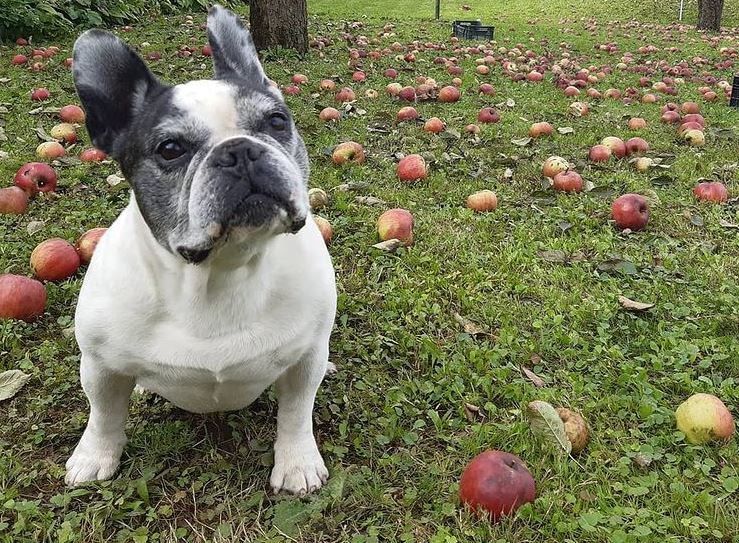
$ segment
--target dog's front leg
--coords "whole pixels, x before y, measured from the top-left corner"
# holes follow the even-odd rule
[[[302,495],[320,488],[328,478],[328,472],[317,446],[313,433],[312,414],[316,392],[326,372],[328,354],[326,349],[318,353],[314,353],[290,368],[276,381],[276,390],[278,399],[277,436],[274,446],[274,465],[270,480],[272,488],[276,492],[283,490],[296,494]]]
[[[83,435],[66,465],[65,483],[73,486],[87,481],[108,479],[113,475],[118,467],[123,448],[126,442],[125,429],[129,400],[136,381],[131,377],[111,372],[95,361],[83,356],[80,371],[81,382],[90,404],[90,413],[88,423]]]

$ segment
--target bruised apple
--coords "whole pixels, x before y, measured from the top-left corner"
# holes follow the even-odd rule
[[[0,319],[13,319],[31,322],[37,319],[44,312],[47,298],[46,290],[43,284],[31,278],[10,274],[1,274],[0,279]]]
[[[38,162],[33,162],[25,164],[18,169],[15,175],[14,180],[15,185],[22,189],[32,196],[40,192],[53,192],[57,185],[57,175],[53,168],[47,164]]]
[[[564,158],[557,156],[551,156],[545,160],[542,167],[542,174],[546,177],[552,178],[561,172],[567,171],[570,167],[570,165]]]
[[[520,458],[513,454],[496,450],[487,450],[474,458],[465,469],[461,477],[459,491],[461,501],[479,515],[489,516],[492,521],[497,521],[502,517],[516,511],[521,505],[534,501],[536,494],[536,487],[534,479],[526,466]]]
[[[61,280],[71,276],[76,272],[80,265],[80,258],[77,252],[73,246],[65,240],[58,238],[53,238],[40,243],[31,254],[30,263],[34,273],[39,279],[51,281]]]
[[[352,141],[339,143],[332,153],[332,159],[335,165],[342,165],[346,163],[361,164],[365,163],[365,155],[363,147],[359,144]]]

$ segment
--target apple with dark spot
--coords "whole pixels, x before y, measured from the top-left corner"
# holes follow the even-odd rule
[[[40,192],[53,192],[57,185],[57,175],[53,168],[47,164],[39,162],[31,162],[20,167],[15,174],[14,180],[14,184],[32,196]]]

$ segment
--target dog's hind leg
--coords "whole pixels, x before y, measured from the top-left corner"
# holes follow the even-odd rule
[[[125,425],[128,413],[128,404],[135,382],[134,378],[109,371],[97,362],[83,355],[80,370],[81,382],[90,404],[90,413],[87,426],[78,444],[66,464],[67,471],[65,478],[66,483],[73,486],[87,481],[108,479],[113,475],[118,467],[123,448],[126,442]]]
[[[287,370],[276,382],[276,390],[278,399],[277,436],[274,446],[274,455],[275,461],[270,480],[272,488],[276,493],[282,490],[301,495],[319,489],[328,478],[328,472],[317,446],[313,433],[312,414],[316,392],[327,371],[328,348],[326,344]]]

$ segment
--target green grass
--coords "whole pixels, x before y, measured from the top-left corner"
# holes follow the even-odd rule
[[[340,372],[323,384],[316,401],[315,430],[333,478],[327,488],[307,499],[273,497],[267,491],[276,404],[270,393],[244,411],[212,416],[189,415],[157,397],[136,397],[132,403],[127,446],[119,474],[111,481],[72,490],[63,486],[64,463],[84,427],[88,408],[78,380],[79,353],[68,333],[82,276],[48,286],[47,314],[34,325],[0,320],[0,369],[22,369],[33,377],[14,399],[0,403],[0,542],[146,541],[501,542],[632,542],[739,541],[739,447],[737,442],[692,447],[675,428],[674,408],[694,391],[716,393],[736,415],[739,408],[739,242],[736,231],[721,224],[739,222],[737,205],[698,205],[690,193],[698,177],[722,178],[733,195],[739,194],[737,141],[708,130],[708,144],[699,150],[683,146],[659,119],[659,106],[594,100],[590,116],[577,120],[566,113],[570,102],[547,78],[542,84],[513,83],[496,67],[487,78],[499,91],[493,98],[477,97],[472,58],[464,61],[464,97],[458,104],[418,104],[422,117],[438,116],[460,132],[481,107],[514,99],[515,107],[501,106],[502,122],[484,127],[479,138],[444,139],[424,133],[418,124],[394,122],[399,105],[385,96],[384,67],[404,67],[392,57],[364,61],[368,82],[352,85],[342,19],[369,16],[355,33],[374,38],[386,22],[395,22],[395,34],[381,44],[418,40],[448,43],[449,22],[413,19],[431,14],[411,1],[310,2],[312,35],[333,38],[323,58],[272,54],[266,64],[269,76],[284,85],[296,71],[309,75],[311,88],[288,100],[310,151],[313,185],[327,189],[333,201],[321,214],[332,222],[336,236],[330,248],[338,278],[339,310],[330,353]],[[560,0],[532,5],[519,0],[461,12],[458,4],[443,2],[445,19],[472,16],[498,22],[499,47],[517,44],[558,55],[561,40],[584,66],[616,63],[620,57],[597,52],[592,45],[615,40],[625,52],[645,43],[682,49],[676,53],[660,51],[638,61],[701,57],[716,61],[719,53],[702,34],[606,22],[631,13],[617,6],[598,8],[591,1],[571,13]],[[127,202],[127,193],[110,189],[105,181],[115,164],[61,164],[58,197],[34,200],[26,216],[0,216],[0,272],[30,274],[28,257],[36,244],[54,235],[73,240],[88,228],[108,225]],[[30,89],[44,85],[52,91],[51,107],[76,102],[70,73],[54,61],[38,75],[9,65],[15,46],[0,49],[0,114],[8,141],[1,142],[0,181],[9,186],[16,168],[33,159],[38,122],[48,131],[55,122],[54,114],[31,115]],[[458,506],[458,479],[467,461],[489,447],[519,454],[537,479],[538,499],[498,526],[479,521]],[[180,44],[205,43],[204,33],[180,18],[153,21],[121,36],[145,52],[161,50],[165,57],[151,67],[164,78],[176,82],[210,76],[209,60],[175,56]],[[523,411],[534,398],[582,411],[593,431],[590,446],[575,458],[561,457],[532,434]],[[671,168],[639,175],[625,159],[599,168],[584,163],[588,148],[606,135],[631,136],[625,116],[645,116],[651,157],[662,155]],[[414,246],[388,255],[369,248],[376,240],[375,221],[384,209],[397,206],[413,211],[416,221]],[[552,153],[571,159],[598,190],[588,194],[560,195],[541,189],[540,163]],[[621,192],[641,192],[652,199],[652,215],[646,232],[625,235],[616,231],[610,219],[610,200]],[[317,121],[320,108],[334,104],[331,95],[310,93],[324,76],[354,87],[362,113],[330,126]],[[395,178],[395,153],[423,152],[432,162],[428,180],[410,186]],[[333,167],[325,150],[348,138],[363,143],[370,156],[363,167]],[[497,191],[501,206],[491,214],[474,214],[463,206],[465,196],[484,187]],[[519,147],[511,143],[539,119],[575,129]],[[739,129],[739,114],[720,103],[700,104],[711,128]],[[418,63],[397,78],[405,85],[422,73],[446,84],[451,78],[430,60],[439,53],[420,53]],[[629,313],[618,307],[618,295],[657,304],[645,314]],[[616,71],[597,88],[635,86],[637,76]],[[615,257],[634,263],[629,273],[601,271],[598,265]],[[486,333],[471,337],[454,318],[455,312],[476,323]],[[567,264],[548,262],[539,253],[549,250],[577,256]],[[681,85],[679,100],[699,99],[694,83]],[[538,389],[521,373],[526,366],[547,384]],[[720,44],[737,47],[738,31],[726,32]],[[386,205],[360,204],[355,196],[375,196]],[[43,220],[42,230],[29,234],[27,224]],[[380,90],[380,99],[364,98],[367,88]],[[74,35],[59,44],[67,57]],[[581,18],[592,7],[597,25]],[[665,23],[670,13],[661,10],[654,16]],[[465,411],[465,403],[480,407],[477,413]],[[355,192],[336,188],[352,181]],[[736,25],[736,9],[726,17]]]

